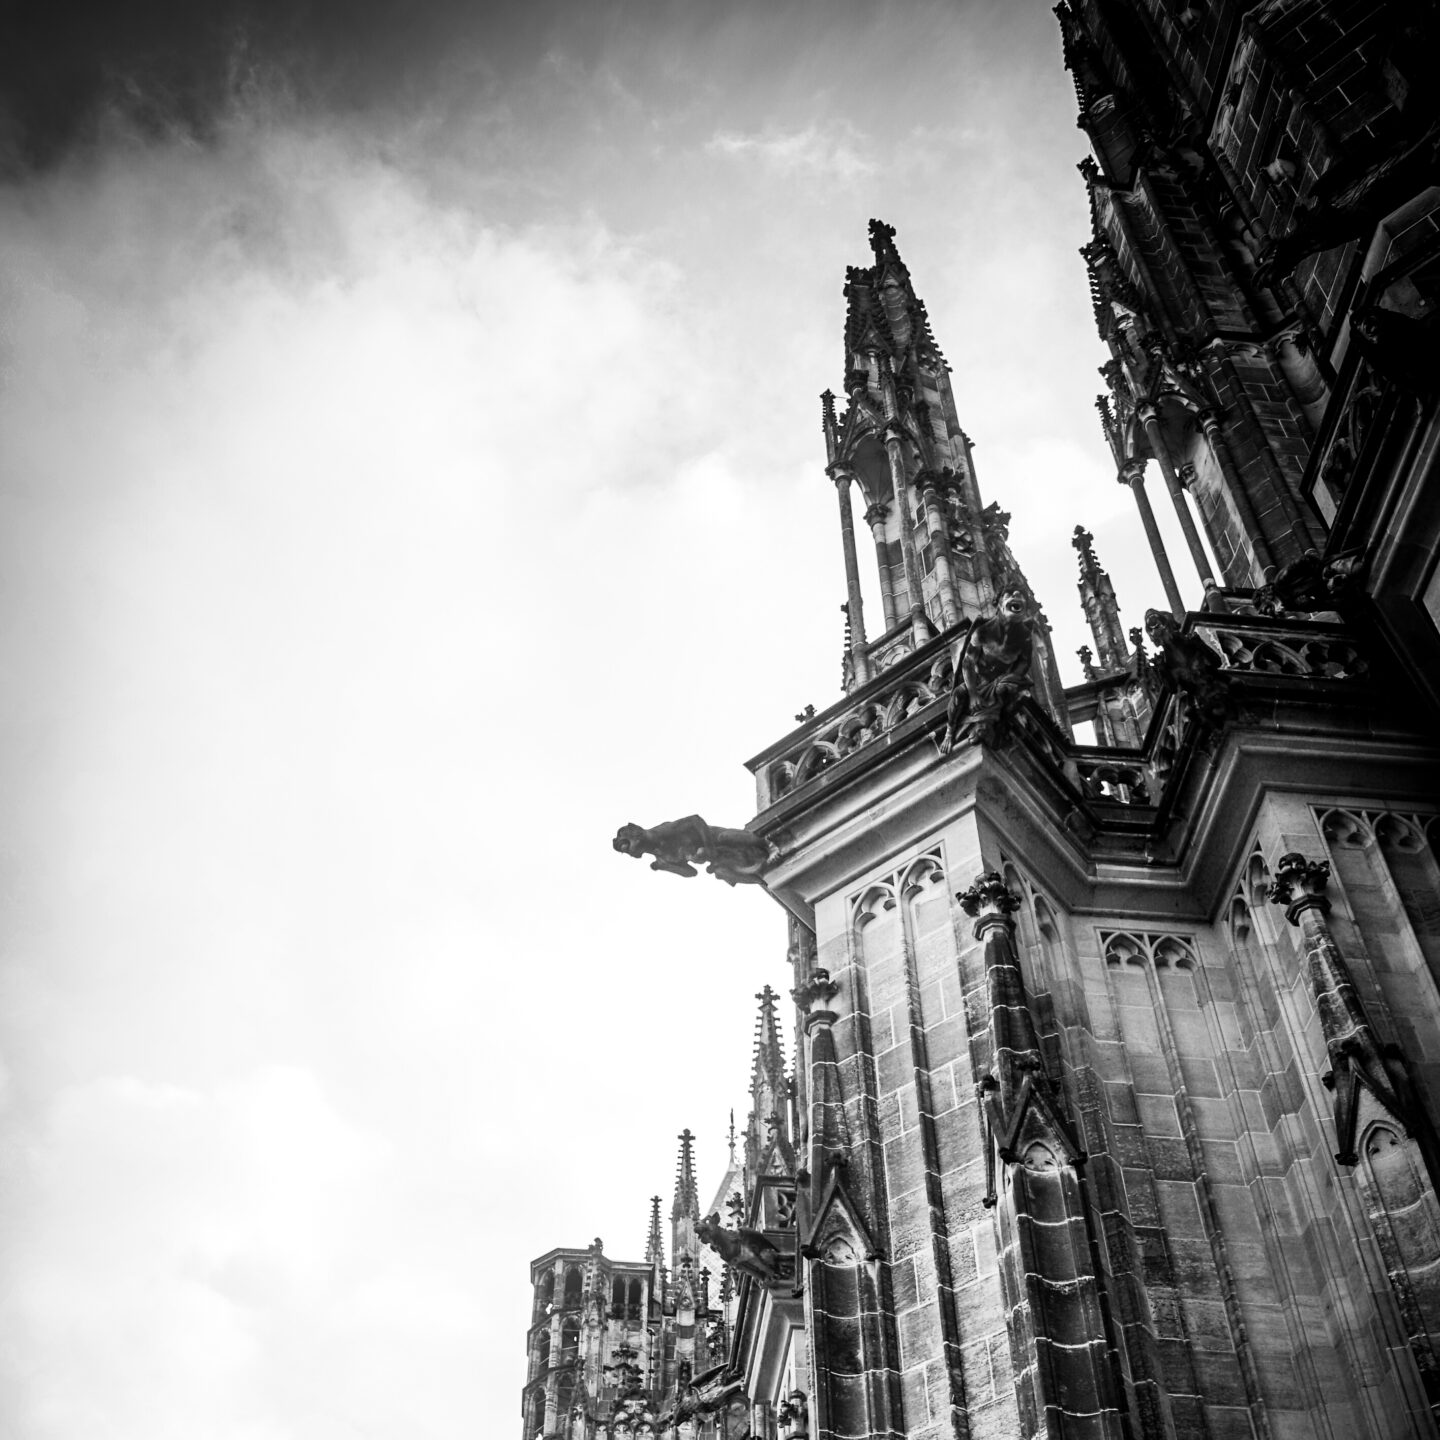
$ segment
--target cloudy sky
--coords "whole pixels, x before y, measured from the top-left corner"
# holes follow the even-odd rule
[[[614,1256],[641,1254],[649,1194],[670,1196],[677,1131],[698,1132],[702,1190],[719,1180],[728,1107],[743,1109],[756,990],[787,984],[783,915],[761,892],[656,874],[610,850],[615,826],[690,814],[740,825],[755,803],[743,760],[838,695],[843,575],[815,397],[840,381],[843,268],[868,261],[866,219],[891,221],[949,360],[984,491],[1014,513],[1013,542],[1070,656],[1082,640],[1070,529],[1089,523],[1132,625],[1160,595],[1092,411],[1100,354],[1076,249],[1087,237],[1074,102],[1048,3],[654,0],[189,5],[92,2],[11,7],[25,34],[0,36],[0,696],[4,929],[0,960],[0,1436],[21,1440],[323,1440],[507,1436],[518,1428],[529,1257],[600,1235]]]

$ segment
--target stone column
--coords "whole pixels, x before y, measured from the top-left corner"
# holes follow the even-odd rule
[[[1382,1106],[1391,1111],[1407,1130],[1412,1128],[1413,1107],[1410,1101],[1408,1081],[1397,1048],[1380,1044],[1368,1020],[1349,969],[1334,940],[1327,918],[1331,905],[1326,893],[1330,869],[1328,861],[1312,861],[1296,851],[1281,857],[1268,895],[1272,903],[1284,905],[1287,920],[1301,932],[1304,958],[1332,1068],[1324,1080],[1333,1093],[1339,1164],[1351,1167],[1359,1162],[1355,1149],[1360,1084],[1370,1089]]]
[[[934,561],[944,628],[949,628],[958,622],[960,614],[952,570],[945,514],[939,490],[939,476],[932,470],[924,470],[919,480],[927,527],[934,555]]]
[[[958,897],[962,908],[975,919],[974,934],[983,943],[991,1053],[979,1083],[985,1114],[987,1174],[993,1176],[996,1157],[1005,1165],[1004,1185],[993,1185],[985,1203],[996,1207],[997,1263],[1010,1314],[1008,1326],[1022,1438],[1086,1433],[1098,1440],[1120,1440],[1132,1432],[1120,1405],[1125,1391],[1109,1303],[1096,1262],[1101,1240],[1092,1221],[1082,1173],[1085,1157],[1063,1098],[1046,1073],[1025,992],[1011,916],[1021,903],[997,872],[979,874],[971,888]]]
[[[839,1082],[838,1059],[831,1030],[839,1017],[832,1003],[841,988],[826,969],[816,967],[806,981],[790,992],[802,1013],[801,1020],[808,1051],[808,1089],[811,1101],[809,1128],[811,1187],[810,1212],[823,1194],[828,1175],[837,1163],[843,1163],[848,1145],[848,1129]]]
[[[998,872],[977,875],[970,889],[957,896],[963,909],[974,918],[973,934],[984,946],[987,1009],[992,1050],[988,1074],[980,1085],[994,1092],[999,1111],[1008,1112],[1018,1100],[1025,1076],[1040,1071],[1040,1054],[1014,941],[1015,922],[1011,917],[1022,902],[1007,888]],[[1008,1163],[1014,1158],[1002,1143],[1000,1158]]]
[[[1117,477],[1122,484],[1128,484],[1135,497],[1142,524],[1156,564],[1168,603],[1176,620],[1184,619],[1185,610],[1144,485],[1144,462],[1137,459],[1126,460]]]
[[[1208,601],[1210,592],[1218,587],[1179,479],[1168,453],[1155,408],[1147,405],[1141,408],[1139,415],[1153,454],[1161,470],[1186,542],[1198,571]]]
[[[876,549],[877,564],[881,586],[882,609],[887,633],[898,621],[897,606],[884,531],[890,507],[883,502],[875,502],[866,511],[864,517],[871,529]]]
[[[905,465],[902,430],[894,421],[887,423],[885,431],[885,446],[891,474],[893,498],[899,518],[899,532],[907,605],[910,614],[923,624],[924,610],[918,559],[915,551],[910,507],[908,501],[909,484]]]
[[[856,682],[862,685],[869,677],[867,647],[851,497],[852,472],[837,465],[830,472],[837,488],[847,589],[848,615],[851,634],[851,660]]]
[[[1220,467],[1262,571],[1262,583],[1268,584],[1274,577],[1277,567],[1248,493],[1238,472],[1215,410],[1206,408],[1198,416],[1207,444]]]

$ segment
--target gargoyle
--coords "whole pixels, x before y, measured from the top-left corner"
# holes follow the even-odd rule
[[[1286,277],[1307,257],[1369,234],[1384,217],[1436,181],[1440,168],[1440,124],[1435,123],[1401,149],[1376,162],[1373,155],[1356,155],[1351,161],[1338,163],[1317,181],[1313,191],[1297,212],[1290,232],[1267,243],[1255,276],[1257,284],[1271,287]]]
[[[721,1225],[718,1211],[698,1223],[696,1235],[736,1270],[752,1276],[763,1284],[771,1284],[781,1279],[780,1253],[762,1232],[745,1226],[731,1231]]]
[[[1032,689],[1033,629],[1027,598],[1018,588],[1006,588],[1000,595],[995,615],[975,622],[965,636],[953,680],[946,729],[940,745],[942,756],[964,743],[1000,744],[1006,736],[1016,704]]]
[[[1364,562],[1363,552],[1352,550],[1326,560],[1309,553],[1283,567],[1270,584],[1257,593],[1256,604],[1263,613],[1273,614],[1280,610],[1298,613],[1311,613],[1337,609],[1358,586]]]
[[[1351,314],[1351,333],[1356,344],[1377,372],[1410,394],[1421,397],[1433,395],[1440,386],[1440,364],[1437,359],[1433,324],[1375,305],[1368,305],[1357,309]]]
[[[636,859],[648,853],[655,855],[650,868],[687,877],[697,876],[696,863],[705,863],[709,873],[732,885],[739,883],[759,883],[761,871],[770,857],[765,840],[745,829],[713,827],[696,814],[677,820],[666,822],[648,829],[630,822],[621,826],[613,839],[613,848]]]
[[[1150,608],[1145,615],[1145,632],[1158,648],[1153,664],[1160,675],[1190,698],[1200,716],[1212,724],[1219,725],[1225,718],[1227,694],[1220,657],[1198,637],[1183,635],[1172,614]]]

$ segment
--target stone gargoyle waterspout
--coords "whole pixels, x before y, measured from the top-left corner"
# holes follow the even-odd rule
[[[696,1225],[696,1235],[733,1268],[758,1280],[763,1284],[773,1283],[781,1278],[782,1266],[780,1253],[772,1242],[760,1231],[746,1227],[731,1230],[721,1225],[718,1213],[713,1213]]]
[[[748,830],[712,826],[699,815],[693,815],[648,828],[630,822],[620,827],[613,840],[613,849],[634,858],[641,858],[648,853],[654,856],[650,868],[687,877],[698,875],[696,864],[705,863],[708,872],[730,884],[760,882],[762,870],[770,858],[769,848],[764,840]]]

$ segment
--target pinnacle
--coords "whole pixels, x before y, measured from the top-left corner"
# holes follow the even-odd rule
[[[651,1198],[651,1207],[645,1253],[645,1261],[652,1263],[658,1261],[663,1263],[663,1246],[660,1214],[661,1198],[658,1194]]]
[[[872,218],[868,225],[870,245],[878,263],[882,263],[888,260],[899,261],[898,252],[894,244],[895,228],[878,219]]]
[[[778,1034],[775,1010],[776,992],[768,984],[754,997],[761,1003],[757,1019],[751,1085],[752,1093],[766,1085],[778,1092],[784,1082],[784,1055]]]
[[[693,1149],[694,1134],[687,1127],[679,1136],[680,1150],[677,1162],[677,1173],[675,1194],[671,1212],[672,1221],[687,1216],[699,1217],[698,1194],[694,1170]]]
[[[1076,525],[1071,542],[1078,554],[1082,576],[1089,578],[1098,574],[1100,567],[1093,548],[1094,535],[1087,531],[1083,525]]]

